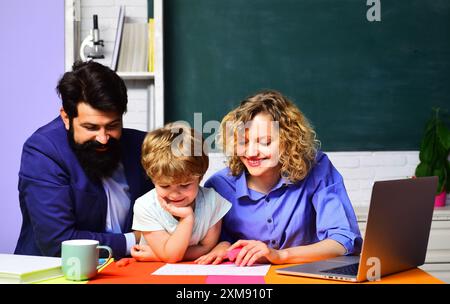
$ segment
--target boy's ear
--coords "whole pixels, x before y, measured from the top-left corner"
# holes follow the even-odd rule
[[[63,108],[62,106],[60,109],[60,115],[64,123],[66,130],[69,130],[70,126],[70,120],[68,115]]]

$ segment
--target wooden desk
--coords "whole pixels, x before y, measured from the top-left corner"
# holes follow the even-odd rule
[[[432,276],[426,272],[418,268],[395,274],[384,277],[378,282],[353,283],[300,277],[276,274],[274,269],[290,265],[273,265],[265,277],[235,276],[166,276],[150,275],[164,264],[159,262],[136,262],[124,267],[117,267],[114,261],[107,266],[93,279],[87,282],[80,282],[91,284],[231,284],[329,284],[443,284],[444,282]],[[60,284],[69,283],[74,283],[61,278],[49,280],[42,283],[56,283]]]

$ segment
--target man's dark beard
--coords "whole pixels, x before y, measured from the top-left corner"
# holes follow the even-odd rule
[[[86,174],[89,178],[96,179],[106,177],[110,177],[116,169],[121,159],[121,149],[119,141],[117,139],[110,137],[107,143],[104,145],[94,140],[88,141],[82,144],[75,143],[73,129],[71,125],[68,135],[69,143]],[[95,149],[107,147],[108,149],[102,152],[97,151]]]

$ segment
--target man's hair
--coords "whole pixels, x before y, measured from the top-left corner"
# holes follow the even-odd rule
[[[93,108],[103,112],[114,112],[123,115],[127,109],[127,90],[124,81],[112,70],[106,66],[93,61],[84,62],[78,61],[73,64],[72,71],[66,72],[59,81],[56,88],[58,95],[62,100],[64,110],[68,115],[70,119],[78,116],[77,109],[78,103],[85,102]]]
[[[209,161],[207,153],[204,149],[204,140],[202,136],[192,128],[190,128],[183,124],[177,123],[170,123],[147,134],[142,145],[142,157],[141,162],[147,174],[153,182],[174,183],[182,183],[190,180],[194,177],[199,177],[199,181],[208,169]]]

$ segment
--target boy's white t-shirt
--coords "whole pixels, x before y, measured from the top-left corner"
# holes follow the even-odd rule
[[[205,237],[208,230],[215,224],[228,212],[231,207],[231,203],[218,194],[213,188],[206,188],[199,186],[199,190],[195,201],[194,218],[194,225],[190,241],[188,246],[196,245]],[[140,197],[135,201],[133,222],[132,229],[140,231],[157,231],[164,230],[171,234],[174,232],[179,222],[167,211],[162,208],[157,198],[156,190],[153,189]],[[145,240],[142,236],[140,244],[146,244]]]

